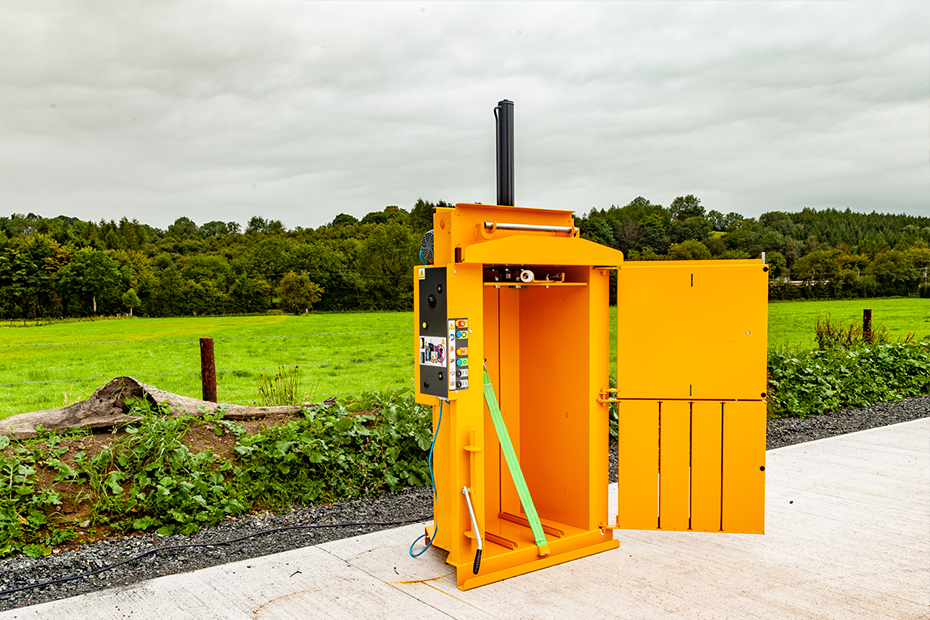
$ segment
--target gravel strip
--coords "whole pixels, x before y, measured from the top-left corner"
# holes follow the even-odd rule
[[[156,549],[176,545],[220,542],[275,528],[350,523],[355,525],[317,529],[292,529],[264,534],[228,545],[165,550],[91,576],[14,593],[0,594],[0,611],[37,604],[117,586],[127,585],[161,576],[185,572],[350,537],[397,526],[364,524],[406,521],[418,522],[431,520],[431,487],[419,487],[392,494],[386,493],[372,500],[354,500],[325,505],[296,506],[284,514],[260,513],[236,518],[205,528],[193,536],[162,536],[150,534],[112,538],[39,558],[21,556],[0,560],[0,590],[8,590],[98,570]],[[804,419],[782,419],[768,421],[767,448],[771,449],[930,416],[930,395],[891,403],[880,403],[865,408],[839,411]],[[615,443],[610,450],[610,480],[617,480],[617,452]]]
[[[923,396],[890,403],[879,403],[863,408],[839,411],[808,418],[786,418],[769,421],[767,429],[767,450],[805,442],[913,420],[930,416],[930,396]]]

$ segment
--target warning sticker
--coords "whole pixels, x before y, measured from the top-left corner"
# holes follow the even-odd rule
[[[437,337],[425,336],[420,338],[420,363],[424,365],[442,367],[446,366],[447,356],[447,350],[446,339],[443,337]]]

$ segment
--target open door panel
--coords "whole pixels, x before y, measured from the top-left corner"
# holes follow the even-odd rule
[[[689,261],[675,262],[623,263],[618,274],[617,347],[617,399],[619,403],[619,470],[617,527],[682,531],[762,533],[764,526],[765,419],[767,312],[766,300],[767,270],[759,261]]]

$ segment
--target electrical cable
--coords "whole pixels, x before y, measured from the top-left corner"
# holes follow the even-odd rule
[[[434,500],[435,500],[437,495],[433,470],[433,449],[438,436],[442,418],[443,399],[439,398],[439,414],[436,429],[431,443],[428,461]],[[412,557],[416,558],[426,552],[432,545],[435,540],[438,533],[438,524],[437,524],[432,536],[425,548],[415,554],[413,551],[413,546],[427,535],[424,533],[414,540],[409,549],[409,553]]]
[[[264,530],[237,538],[217,542],[181,544],[156,548],[110,565],[91,571],[57,579],[0,591],[0,596],[11,594],[44,586],[58,584],[95,575],[141,559],[159,552],[191,548],[222,546],[239,542],[262,535],[283,531],[305,529],[317,529],[343,527],[386,526],[403,525],[424,521],[423,518],[387,522],[369,522],[303,525],[287,526]]]

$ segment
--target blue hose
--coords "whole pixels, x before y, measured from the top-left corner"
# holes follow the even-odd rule
[[[433,450],[441,426],[443,402],[441,398],[437,426],[431,444],[428,458],[428,462],[434,499],[437,496],[433,471]],[[438,533],[438,524],[429,542],[424,549],[416,553],[412,552],[415,544],[425,537],[425,534],[418,537],[411,545],[409,551],[410,555],[415,558],[423,554],[426,550],[430,548]]]

